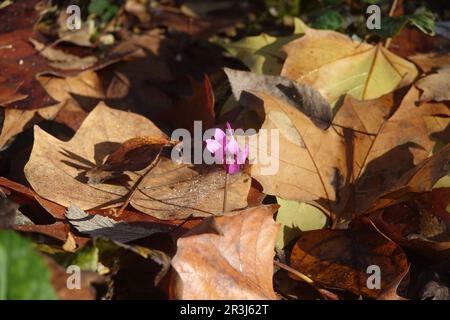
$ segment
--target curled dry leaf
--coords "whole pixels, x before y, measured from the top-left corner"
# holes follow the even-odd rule
[[[307,116],[283,101],[265,93],[254,93],[259,98],[241,99],[241,103],[248,105],[263,104],[265,119],[261,129],[271,130],[275,129],[279,130],[279,153],[276,149],[258,150],[264,146],[256,141],[267,139],[269,144],[278,137],[262,136],[266,132],[258,133],[257,139],[249,139],[250,147],[250,160],[262,152],[272,159],[273,163],[280,163],[277,171],[258,160],[251,166],[251,175],[264,187],[264,192],[289,200],[314,202],[333,217],[349,218],[366,212],[381,196],[406,188],[417,191],[423,191],[432,187],[433,183],[446,173],[449,148],[445,147],[432,157],[428,158],[435,144],[430,135],[446,130],[450,111],[446,105],[427,103],[418,106],[414,105],[419,96],[418,90],[412,87],[398,106],[397,97],[392,94],[368,101],[359,101],[347,96],[333,120],[333,125],[325,130],[319,129]]]
[[[429,75],[419,80],[414,84],[423,91],[420,100],[423,101],[446,101],[450,100],[450,65],[447,65],[438,69],[436,73]]]
[[[358,99],[364,100],[377,98],[394,90],[412,83],[418,73],[416,67],[411,63],[395,55],[381,45],[372,45],[355,41],[345,35],[332,31],[316,30],[306,27],[305,34],[302,38],[293,41],[284,46],[287,56],[281,75],[299,82],[313,86],[334,106],[342,95],[349,94]]]
[[[312,279],[317,283],[330,287],[344,289],[358,295],[375,298],[390,287],[397,284],[399,275],[403,275],[408,268],[406,256],[400,247],[380,234],[366,218],[361,218],[352,222],[349,230],[317,230],[305,232],[298,240],[292,250],[290,258],[290,265]],[[367,287],[368,279],[373,273],[367,272],[368,268],[373,265],[378,266],[382,272],[380,289]]]
[[[106,158],[103,164],[90,169],[85,173],[89,184],[97,184],[117,177],[121,175],[126,171],[137,171],[145,169],[149,165],[158,159],[164,146],[170,146],[174,144],[165,138],[143,137],[138,137],[127,140],[122,144]]]
[[[278,226],[273,219],[273,215],[277,208],[275,205],[257,207],[239,212],[233,216],[209,218],[185,236],[179,239],[177,244],[178,250],[172,261],[172,265],[176,272],[171,288],[174,299],[277,299],[272,283],[274,247]]]

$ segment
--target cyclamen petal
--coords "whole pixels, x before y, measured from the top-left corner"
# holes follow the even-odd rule
[[[229,164],[231,165],[227,165],[225,169],[228,174],[234,174],[240,171],[240,167],[242,167],[238,164]]]
[[[214,139],[207,139],[206,142],[206,146],[207,150],[211,152],[211,153],[215,153],[219,150],[222,149],[222,144],[218,141],[217,141]]]
[[[214,134],[214,139],[220,142],[222,141],[225,136],[226,138],[226,134],[223,130],[216,128]]]
[[[228,122],[226,122],[227,130],[229,131],[230,135],[233,135],[233,130],[230,123]]]
[[[237,164],[242,165],[240,164],[245,164],[245,162],[249,154],[249,145],[246,145],[244,150],[242,151],[239,150],[239,151],[237,155]]]
[[[232,135],[231,137],[227,144],[227,149],[226,147],[227,152],[233,154],[233,155],[237,155],[239,151],[239,147],[237,142],[235,138]]]

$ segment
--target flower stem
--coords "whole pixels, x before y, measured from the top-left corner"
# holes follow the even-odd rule
[[[228,187],[228,173],[226,172],[225,174],[224,189],[223,207],[223,214],[225,214],[226,210],[227,195]]]

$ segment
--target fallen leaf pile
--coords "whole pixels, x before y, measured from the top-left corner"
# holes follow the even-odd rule
[[[352,299],[402,300],[407,299],[449,299],[450,275],[450,45],[440,36],[433,38],[434,29],[402,11],[406,6],[400,1],[398,15],[427,34],[420,34],[423,44],[409,44],[406,22],[385,40],[381,33],[351,34],[343,26],[326,28],[317,20],[301,21],[296,13],[283,11],[283,20],[275,7],[263,15],[257,5],[237,6],[232,1],[152,2],[129,0],[120,2],[89,0],[83,11],[83,27],[73,32],[67,28],[65,6],[49,1],[26,0],[0,2],[0,272],[0,299],[209,299],[213,300]],[[237,174],[227,174],[221,164],[208,164],[196,158],[207,153],[205,131],[234,127],[239,151],[249,147],[248,159]],[[80,291],[67,288],[69,269],[75,266],[81,273]],[[173,157],[180,151],[196,160],[190,163]],[[351,12],[356,28],[357,14]]]

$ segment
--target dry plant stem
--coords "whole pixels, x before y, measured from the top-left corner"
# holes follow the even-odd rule
[[[315,285],[314,281],[302,273],[278,261],[274,260],[273,262],[275,266],[276,266],[298,277],[310,285],[320,293],[324,299],[329,300],[329,299],[336,300],[337,296],[327,290],[320,288],[319,288]]]
[[[393,2],[389,12],[389,16],[393,16],[394,13],[396,9],[398,4],[398,0],[393,0]],[[384,44],[384,46],[387,50],[388,49],[392,40],[392,38],[387,38]]]
[[[147,171],[141,176],[139,178],[133,186],[130,192],[125,201],[118,211],[117,216],[120,216],[128,205],[136,192],[142,181],[147,175],[158,163],[159,162],[162,150],[157,154],[157,156],[156,157],[150,165]]]
[[[225,174],[224,189],[223,207],[223,214],[225,214],[226,210],[227,195],[228,187],[228,173],[226,172]]]
[[[314,281],[302,273],[282,263],[278,261],[274,260],[274,265],[280,268],[285,270],[290,273],[300,278],[309,284],[313,284],[314,282]]]

